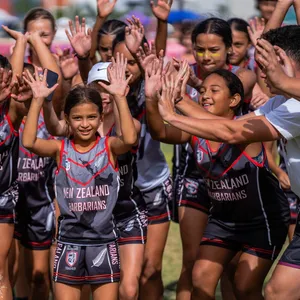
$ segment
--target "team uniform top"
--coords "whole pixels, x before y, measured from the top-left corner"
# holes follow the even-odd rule
[[[59,218],[58,241],[79,245],[99,245],[113,241],[117,238],[112,213],[118,197],[119,183],[119,176],[118,171],[112,164],[109,156],[108,141],[107,137],[101,138],[97,134],[97,139],[92,149],[85,153],[81,153],[76,150],[72,139],[65,138],[62,142],[60,158],[60,164],[56,172],[55,183],[55,191],[61,214]]]
[[[0,183],[0,195],[5,194],[10,191],[10,189],[17,179],[18,174],[17,172],[17,168],[19,145],[19,136],[18,131],[15,130],[11,122],[10,118],[8,114],[9,103],[7,100],[0,108]]]
[[[189,143],[179,145],[175,145],[174,149],[173,162],[173,176],[175,182],[183,177],[195,179],[199,179],[201,176],[196,166],[193,156],[193,151]],[[186,94],[188,95],[190,99],[197,103],[198,103],[199,99],[199,95],[198,91],[190,86],[187,86]],[[198,78],[202,79],[200,68],[197,64],[193,64],[191,67],[195,74]],[[240,67],[236,66],[229,65],[229,71],[235,74]]]
[[[55,196],[54,193],[54,178],[53,174],[56,163],[55,163],[54,159],[47,157],[41,157],[27,150],[20,141],[18,165],[18,178],[20,193],[26,200],[27,205],[33,208],[42,207],[52,202]],[[38,124],[37,137],[43,139],[54,139],[47,131],[42,113],[39,114]],[[24,120],[19,128],[20,140],[21,140],[24,128],[25,122]]]
[[[133,147],[131,150],[124,154],[118,156],[118,165],[120,177],[120,189],[118,195],[118,199],[114,211],[114,215],[117,220],[132,216],[136,212],[142,207],[145,206],[142,195],[140,191],[136,186],[135,183],[137,179],[136,152],[137,154],[138,147]],[[116,134],[114,125],[108,134],[110,136],[115,136]]]
[[[146,108],[144,86],[144,82],[142,82],[137,96],[137,111],[132,115],[139,120],[141,124],[141,128],[139,144],[139,149],[137,153],[137,160],[138,178],[136,182],[136,186],[143,192],[151,190],[157,187],[167,180],[170,175],[169,169],[164,156],[160,148],[160,142],[154,141],[151,137],[148,126],[146,118]]]
[[[277,234],[273,231],[269,232],[270,228],[285,224],[289,222],[289,208],[287,200],[282,191],[277,180],[268,169],[264,148],[261,153],[257,158],[253,159],[246,153],[241,145],[237,145],[221,144],[217,151],[211,151],[209,141],[192,136],[192,146],[194,150],[195,161],[200,172],[205,179],[208,193],[211,200],[212,206],[210,211],[213,221],[222,227],[234,232],[240,232],[244,230],[267,228],[270,240]]]

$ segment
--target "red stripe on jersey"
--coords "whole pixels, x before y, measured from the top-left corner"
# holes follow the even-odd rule
[[[136,119],[140,121],[145,114],[146,114],[146,110],[144,108],[141,113],[138,115]]]
[[[117,158],[114,166],[114,164],[111,160],[110,151],[110,149],[108,145],[108,138],[106,138],[105,143],[105,148],[108,158],[109,163],[115,171],[118,171],[118,163]]]
[[[94,158],[90,161],[89,161],[85,164],[81,164],[71,159],[72,158],[67,158],[68,161],[71,162],[76,165],[83,168],[87,168],[85,167],[89,165],[94,161],[95,161],[97,157],[105,152],[105,149],[102,150],[96,154]]]
[[[15,129],[11,121],[10,117],[8,113],[8,109],[7,108],[6,117],[6,118],[10,127],[11,131],[15,136],[19,136],[19,132],[15,130]]]
[[[19,149],[19,151],[23,152],[25,155],[32,158],[35,154],[29,152],[24,148],[20,146]]]
[[[100,138],[100,135],[96,133],[96,139],[94,144],[91,149],[88,150],[84,152],[79,152],[76,148],[74,142],[74,140],[72,139],[70,139],[71,143],[71,145],[76,152],[82,154],[87,153],[97,146],[98,143]]]
[[[64,153],[66,153],[64,150],[65,140],[63,139],[61,144],[60,153],[60,160],[57,166],[56,172],[55,173],[57,174],[62,166],[62,158]]]
[[[266,154],[264,150],[265,149],[262,149],[263,153],[263,159],[262,163],[260,163],[253,159],[249,154],[244,151],[243,152],[244,156],[251,162],[255,165],[261,168],[264,167],[266,159],[267,159]]]
[[[109,165],[109,163],[107,163],[106,166],[105,166],[91,177],[88,181],[84,183],[77,180],[69,175],[67,170],[62,166],[59,167],[65,172],[66,176],[74,182],[83,186],[85,186],[89,184],[92,180],[105,170]]]

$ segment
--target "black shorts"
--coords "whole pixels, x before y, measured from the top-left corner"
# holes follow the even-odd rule
[[[108,244],[97,246],[84,246],[65,244],[58,241],[54,261],[54,267],[53,280],[56,282],[72,285],[95,284],[101,284],[119,282],[120,280],[119,254],[117,242],[112,242]]]
[[[30,209],[24,205],[17,205],[16,210],[16,222],[15,227],[14,238],[18,239],[23,246],[29,249],[36,250],[45,250],[50,249],[55,233],[55,212],[53,203],[49,203],[49,204],[42,207]],[[26,199],[20,199],[19,204],[21,204],[21,200],[22,201]]]
[[[279,262],[280,265],[282,265],[294,268],[300,269],[300,236],[296,234],[295,233],[292,240],[287,248],[284,252]]]
[[[123,219],[118,219],[117,222],[117,227],[119,232],[118,245],[135,244],[144,244],[146,243],[147,231],[148,220],[147,215],[145,210],[141,210],[141,211],[138,210],[134,215]]]
[[[284,191],[285,194],[288,200],[290,209],[291,217],[291,224],[296,224],[297,217],[298,215],[299,197],[291,191]]]
[[[249,228],[248,230],[231,230],[212,222],[210,219],[203,235],[200,245],[210,245],[227,249],[237,252],[241,251],[262,258],[270,260],[275,260],[279,254],[286,239],[288,229],[288,225],[284,228],[272,228],[271,230],[275,232],[270,239],[270,232],[268,228],[253,229]]]
[[[18,199],[19,195],[19,191],[17,182],[14,182],[7,191],[6,191],[0,195],[0,223],[13,224],[15,221],[15,209]]]
[[[158,224],[168,222],[171,220],[171,214],[169,206],[172,196],[172,180],[170,176],[168,179],[164,181],[161,185],[151,190],[142,193],[146,206],[148,218],[148,225],[154,224]]]
[[[178,206],[180,207],[182,206],[196,209],[208,214],[211,204],[210,198],[209,198],[204,180],[202,179],[183,178],[179,184],[180,185],[179,189],[178,202]]]

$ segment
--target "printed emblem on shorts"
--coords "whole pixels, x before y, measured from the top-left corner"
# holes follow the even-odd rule
[[[185,186],[189,194],[193,195],[197,194],[199,184],[197,182],[187,179],[186,178]]]
[[[158,192],[155,197],[153,203],[154,206],[157,206],[161,204],[163,199],[162,198],[162,193],[160,192]]]
[[[100,267],[100,265],[102,265],[104,261],[107,254],[107,248],[105,247],[92,261],[93,265],[90,267]]]
[[[127,224],[125,230],[127,232],[129,232],[133,229],[135,221],[134,219],[132,220],[130,220]]]
[[[202,162],[203,158],[203,152],[199,147],[196,152],[197,160],[198,163]]]
[[[73,267],[76,263],[78,259],[78,252],[76,251],[68,251],[66,254],[66,262],[69,267]]]

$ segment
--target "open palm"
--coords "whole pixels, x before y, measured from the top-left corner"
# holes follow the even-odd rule
[[[174,0],[158,0],[157,5],[154,4],[154,1],[151,1],[151,6],[153,13],[157,19],[164,21],[167,21],[171,8],[173,1]]]
[[[67,36],[73,48],[77,55],[81,57],[87,57],[89,53],[91,48],[92,42],[91,35],[91,31],[89,28],[86,33],[86,31],[85,18],[82,19],[82,24],[80,24],[78,15],[75,18],[75,29],[72,21],[69,21],[69,26],[71,34],[67,29],[66,32]]]
[[[107,0],[98,0],[97,2],[98,16],[101,18],[107,18],[112,12],[114,8],[117,1],[118,0],[111,0],[113,1]]]

